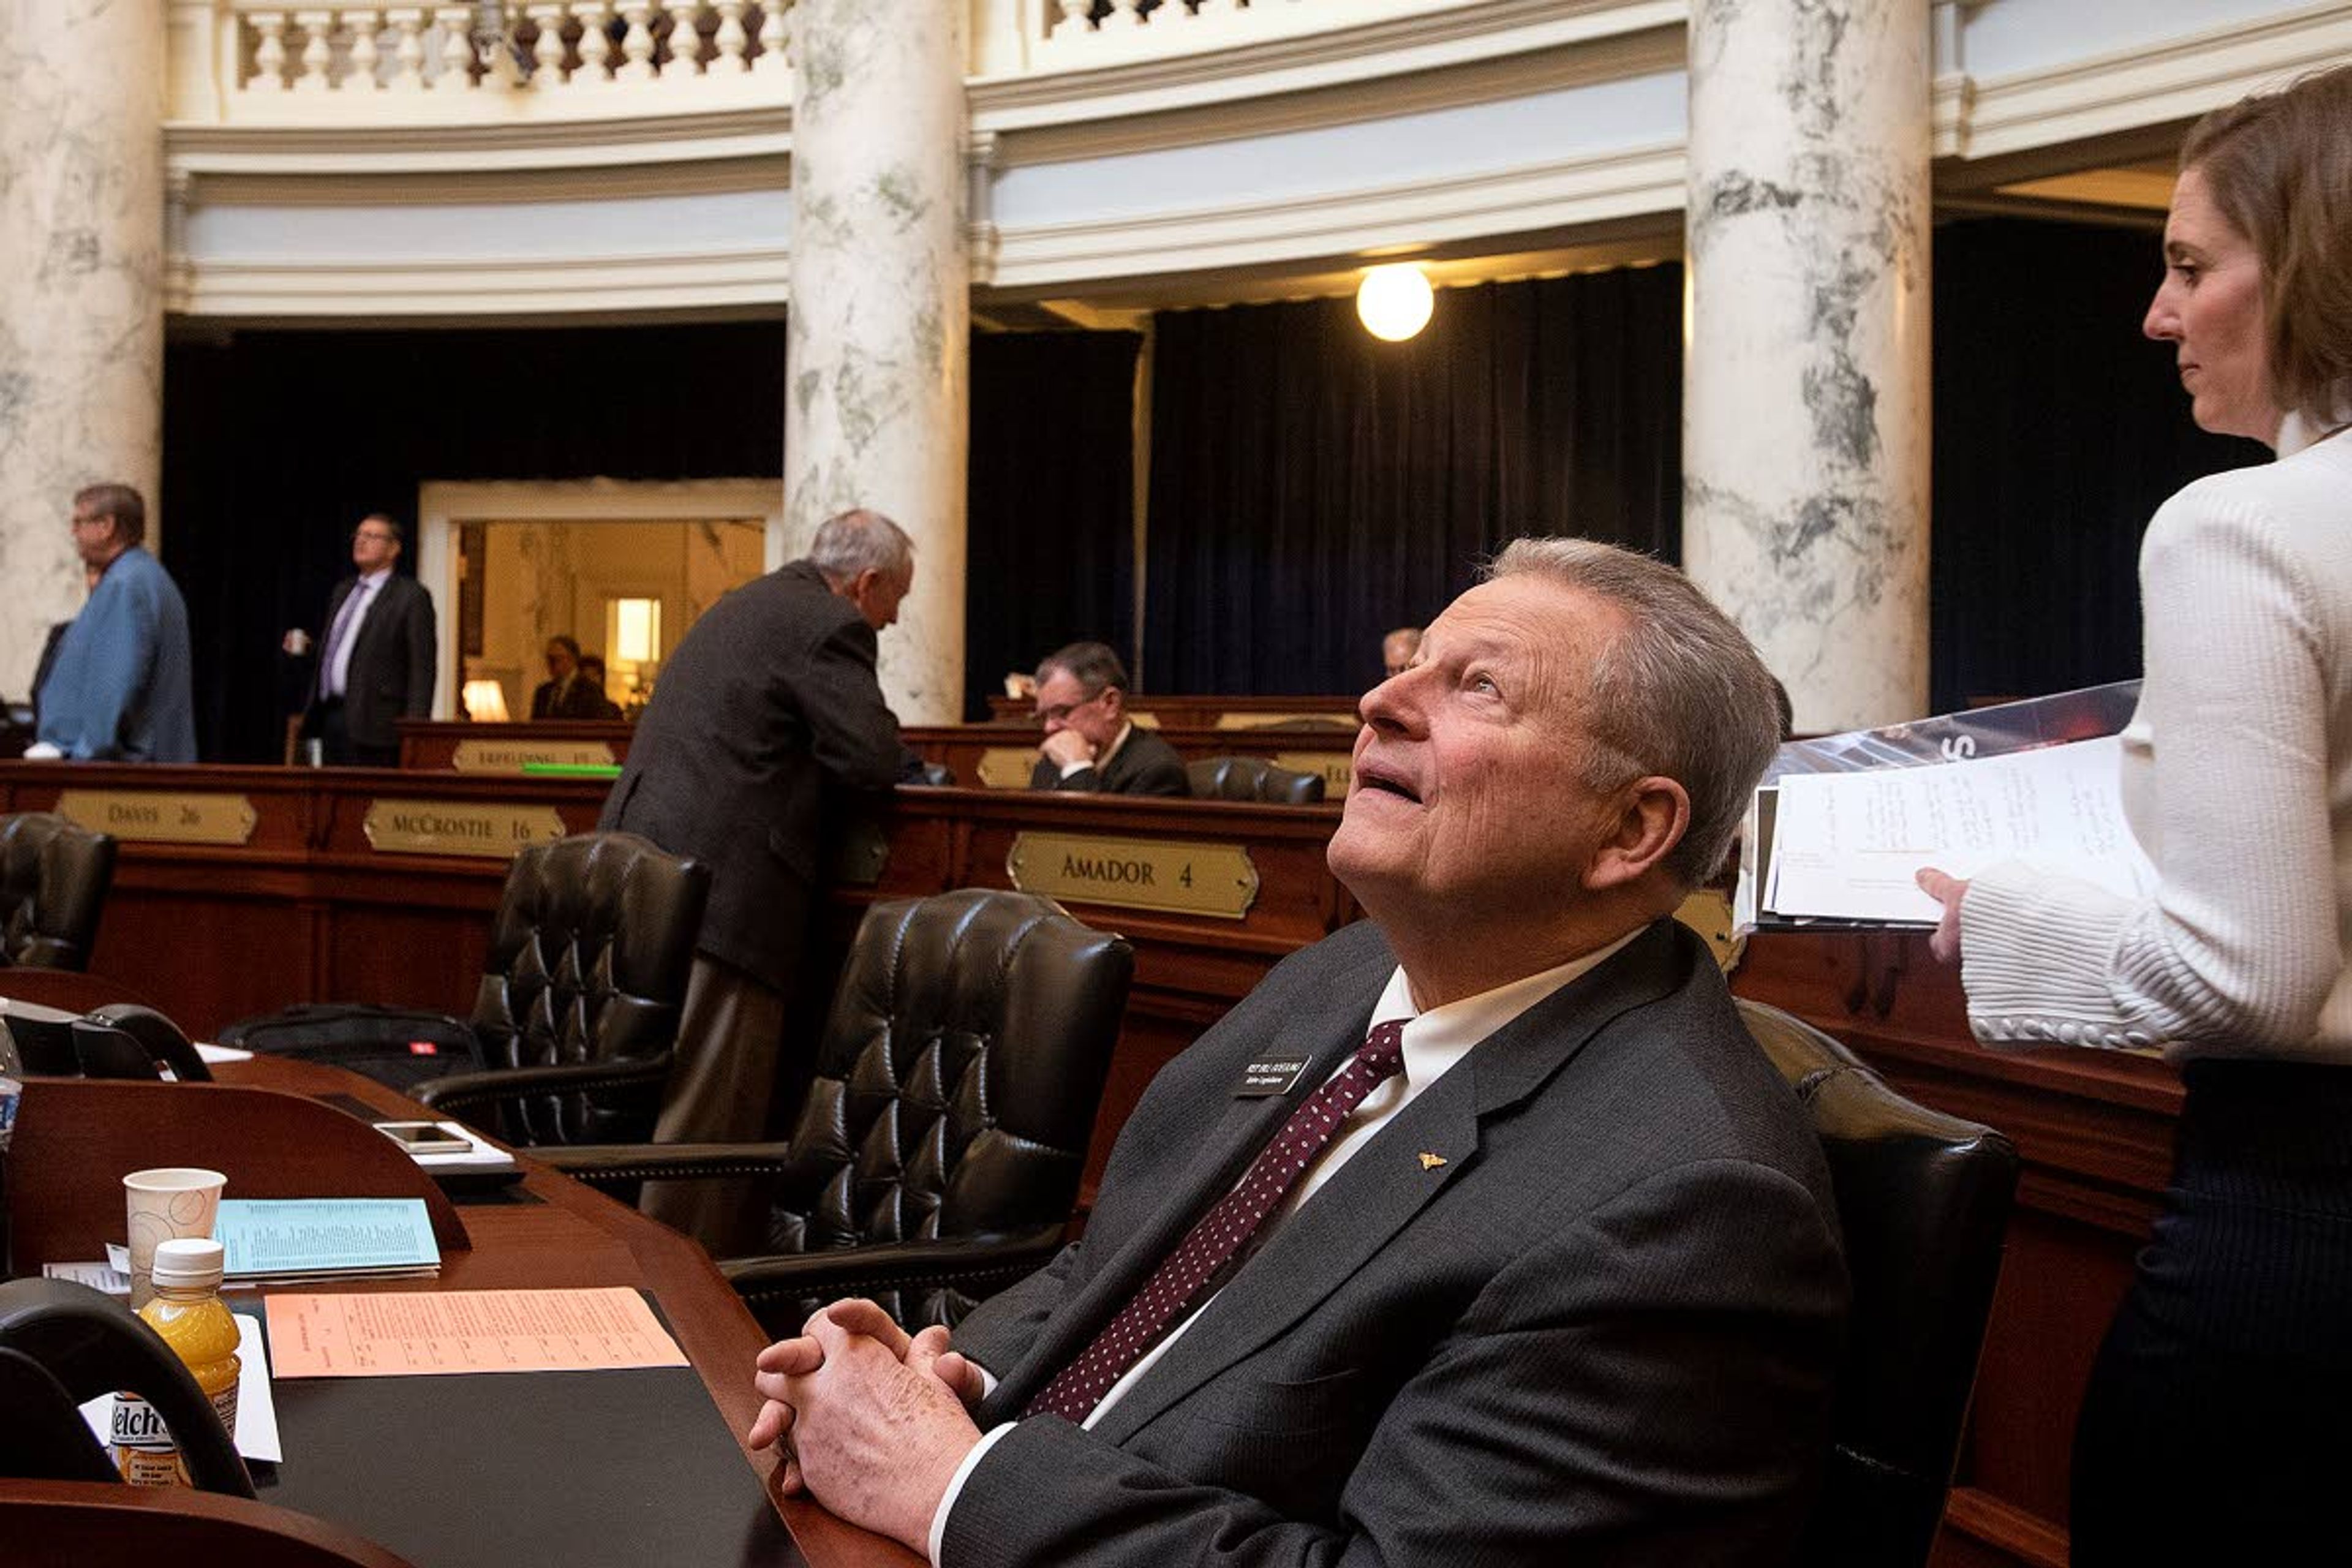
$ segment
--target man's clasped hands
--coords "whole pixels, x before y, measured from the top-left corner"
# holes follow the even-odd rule
[[[982,1371],[950,1346],[949,1330],[935,1325],[909,1337],[876,1302],[848,1299],[815,1312],[800,1336],[772,1343],[758,1354],[755,1387],[766,1402],[747,1436],[754,1451],[778,1444],[785,1458],[781,1485],[787,1495],[806,1491],[834,1514],[926,1554],[932,1517],[963,1458],[981,1436],[970,1413],[986,1391]]]

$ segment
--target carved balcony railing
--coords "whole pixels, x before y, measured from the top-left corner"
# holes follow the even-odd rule
[[[171,119],[181,124],[334,127],[456,125],[643,117],[783,107],[791,99],[793,0],[509,0],[486,4],[369,4],[307,5],[284,0],[167,0],[173,41]],[[1471,25],[1495,0],[931,0],[971,6],[969,71],[977,82],[1082,73],[1443,16]],[[1660,0],[1558,0],[1560,12],[1652,11]],[[892,26],[923,26],[922,4],[875,8]],[[1527,13],[1526,0],[1500,10]]]
[[[609,117],[697,111],[788,102],[792,0],[573,0],[503,5],[362,5],[310,7],[271,0],[212,0],[210,47],[202,68],[188,48],[174,61],[174,119],[315,124]],[[174,25],[189,27],[184,4]]]

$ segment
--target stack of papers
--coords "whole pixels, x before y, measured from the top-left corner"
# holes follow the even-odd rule
[[[368,1198],[364,1199],[222,1200],[215,1224],[215,1236],[225,1245],[226,1281],[233,1287],[359,1278],[420,1278],[438,1275],[440,1259],[425,1202],[418,1198]]]
[[[1916,873],[1929,867],[1966,879],[2002,861],[2021,861],[2050,875],[2085,880],[2130,900],[2153,895],[2157,874],[2130,831],[2121,806],[2119,736],[2137,700],[2137,682],[2126,682],[1899,725],[1786,744],[1767,771],[1744,833],[1734,917],[1738,929],[1833,925],[1870,928],[1931,928],[1941,907],[1916,886]]]

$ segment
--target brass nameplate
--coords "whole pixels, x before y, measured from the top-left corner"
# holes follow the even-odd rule
[[[379,798],[370,804],[362,826],[372,847],[379,853],[453,855],[508,859],[527,845],[553,841],[566,836],[565,826],[554,807],[460,802]]]
[[[982,786],[996,789],[1026,789],[1040,756],[1035,748],[991,747],[982,752],[977,766],[979,781]]]
[[[1006,864],[1015,889],[1060,900],[1236,920],[1244,918],[1259,889],[1259,877],[1244,847],[1235,845],[1047,833],[1024,832],[1016,836]]]
[[[1157,714],[1148,710],[1127,709],[1125,712],[1128,719],[1139,727],[1151,730],[1156,730],[1161,727],[1161,722]]]
[[[1730,901],[1721,891],[1712,889],[1698,889],[1688,895],[1675,912],[1675,918],[1706,941],[1720,968],[1727,975],[1734,972],[1744,954],[1746,937],[1737,931]]]
[[[257,823],[257,813],[248,798],[241,795],[202,795],[164,792],[68,790],[61,793],[54,810],[82,826],[128,841],[241,846],[249,842]]]
[[[1276,765],[1296,772],[1321,775],[1326,781],[1326,801],[1335,803],[1344,798],[1350,785],[1352,773],[1352,752],[1277,752],[1272,759]]]
[[[619,760],[608,742],[591,741],[497,741],[467,739],[456,742],[451,763],[457,772],[474,773],[520,774],[526,763],[572,765],[612,765]]]

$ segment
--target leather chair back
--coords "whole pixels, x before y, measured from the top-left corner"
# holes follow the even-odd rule
[[[1066,1223],[1071,1212],[1131,975],[1133,952],[1124,939],[1088,929],[1045,898],[1003,891],[964,890],[876,905],[864,918],[834,1000],[769,1221],[768,1252],[796,1255],[877,1244],[990,1237]],[[873,1292],[902,1323],[954,1322],[978,1300],[952,1288],[911,1287]],[[782,1317],[795,1323],[824,1302],[814,1300]]]
[[[91,832],[62,816],[47,813],[0,814],[0,963],[74,971],[86,970],[115,863],[117,842],[111,836]]]
[[[1813,1568],[1897,1568],[1928,1562],[1948,1490],[1999,1270],[2004,1233],[2019,1174],[2016,1152],[2007,1138],[1987,1128],[1921,1107],[1896,1094],[1836,1041],[1784,1012],[1745,1000],[1738,1003],[1747,1026],[1807,1108],[1822,1142],[1835,1192],[1853,1292],[1824,1487],[1798,1560]]]
[[[1291,805],[1317,804],[1325,798],[1325,781],[1321,775],[1286,769],[1259,758],[1244,756],[1215,756],[1185,764],[1191,797]]]
[[[666,853],[639,835],[593,832],[528,847],[516,856],[501,895],[471,1022],[488,1070],[642,1059],[667,1054],[674,1044],[709,889],[709,870],[698,862]],[[500,1103],[496,1132],[508,1142],[530,1144],[641,1142],[650,1138],[661,1100],[659,1079],[609,1088],[588,1085]]]

